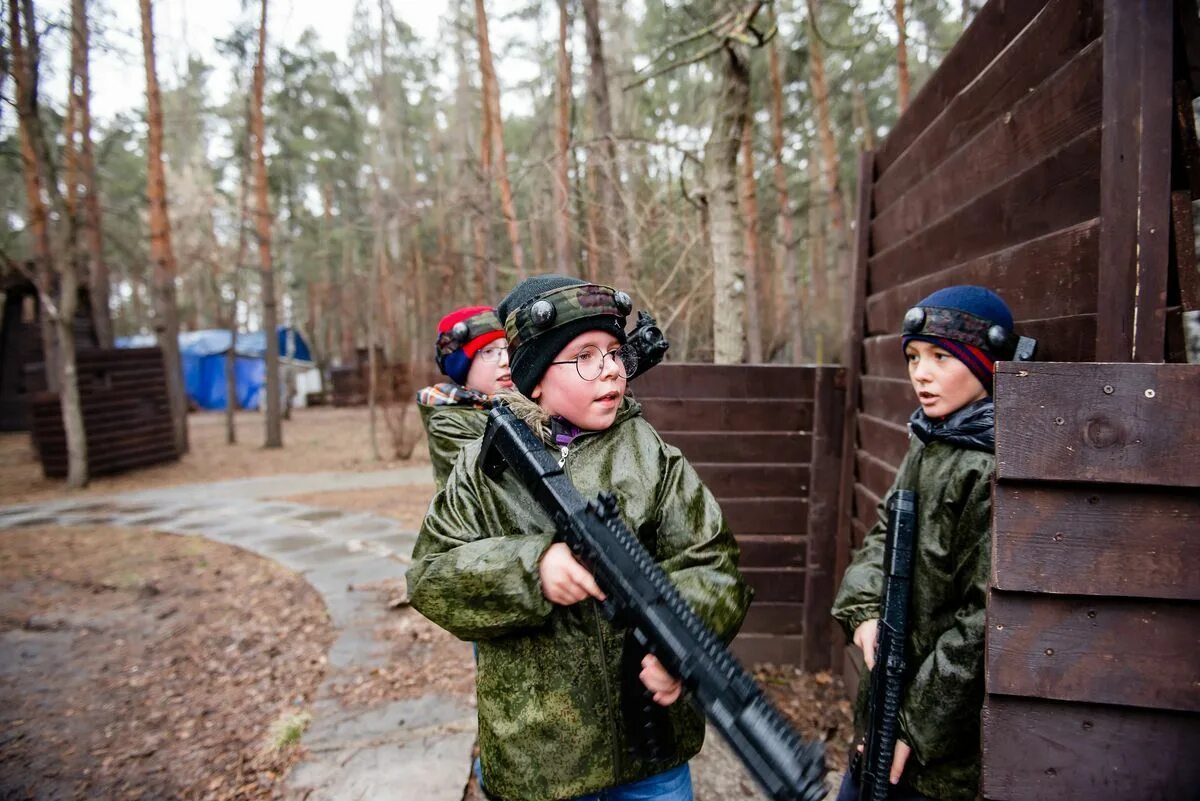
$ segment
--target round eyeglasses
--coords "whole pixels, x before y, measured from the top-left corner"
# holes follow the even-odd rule
[[[501,355],[507,351],[507,341],[500,340],[478,351],[475,357],[486,363],[499,363]]]
[[[586,345],[574,359],[551,362],[552,365],[569,364],[574,364],[577,372],[581,379],[588,381],[593,381],[599,378],[604,372],[604,363],[606,358],[611,357],[620,377],[627,378],[636,372],[638,362],[636,352],[630,347],[626,345],[611,351],[605,352],[595,345]]]

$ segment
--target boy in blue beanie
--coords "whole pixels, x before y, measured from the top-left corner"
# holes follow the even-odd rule
[[[893,801],[975,801],[980,775],[980,713],[982,705],[986,591],[990,567],[991,484],[995,466],[992,391],[994,362],[1021,354],[1027,341],[1013,335],[1013,316],[1004,301],[988,289],[958,285],[932,293],[905,314],[902,345],[918,407],[909,420],[911,445],[888,495],[900,488],[918,492],[918,520],[907,652],[909,672],[899,718],[900,732],[891,774]],[[878,520],[853,558],[836,597],[832,613],[862,652],[867,669],[873,669],[881,603],[887,497],[878,507]],[[837,801],[858,801],[858,779],[848,771]],[[862,677],[857,713],[860,725],[870,681]]]

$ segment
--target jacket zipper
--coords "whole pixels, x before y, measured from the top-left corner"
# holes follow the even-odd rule
[[[607,658],[603,640],[603,630],[598,603],[592,598],[590,604],[592,612],[596,638],[600,656],[601,668],[600,672],[603,686],[610,726],[614,779],[618,779],[622,775],[621,764],[620,731],[617,724],[615,711],[617,709],[607,671]],[[564,445],[561,449],[561,459],[558,464],[569,480],[571,476],[565,466],[569,452],[568,446]]]

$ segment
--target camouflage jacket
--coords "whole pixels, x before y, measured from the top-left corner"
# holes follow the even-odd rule
[[[427,434],[427,442],[437,488],[441,489],[444,485],[459,451],[468,443],[482,436],[487,419],[486,397],[453,384],[439,384],[421,390],[418,394],[418,410]]]
[[[925,796],[942,801],[971,801],[977,797],[980,772],[980,718],[984,686],[983,670],[986,593],[990,568],[991,481],[996,461],[991,453],[961,448],[940,440],[924,444],[914,436],[891,489],[904,488],[918,491],[918,527],[907,656],[910,674],[900,715],[901,738],[913,748],[902,782]],[[832,611],[851,638],[859,623],[879,616],[887,498],[878,508],[878,518],[844,576]],[[857,704],[860,724],[869,684],[864,674]]]
[[[574,797],[646,777],[686,762],[699,751],[704,735],[703,718],[684,699],[668,708],[676,749],[665,759],[652,763],[630,749],[619,698],[624,632],[610,625],[592,599],[570,606],[554,606],[542,595],[538,563],[555,538],[554,526],[509,470],[498,485],[485,478],[477,466],[480,442],[465,446],[443,490],[437,494],[422,526],[407,578],[413,607],[460,638],[478,641],[477,681],[479,736],[484,783],[491,794],[506,801],[549,801]],[[733,637],[745,614],[751,593],[737,568],[738,549],[716,501],[678,449],[664,443],[632,399],[625,398],[613,426],[604,432],[584,432],[568,446],[564,467],[585,498],[607,489],[617,495],[624,517],[699,616],[724,638]],[[548,422],[530,401],[514,401],[509,405],[548,439]]]

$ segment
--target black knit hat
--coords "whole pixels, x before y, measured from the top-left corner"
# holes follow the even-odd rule
[[[567,287],[585,287],[592,286],[579,279],[560,275],[549,274],[530,277],[518,284],[498,305],[496,311],[501,323],[510,331],[510,368],[514,384],[525,396],[530,396],[553,360],[570,341],[586,331],[599,330],[610,332],[622,345],[627,340],[624,328],[625,315],[616,313],[611,307],[596,309],[596,313],[570,320],[530,337],[517,336],[514,316],[542,296]]]

